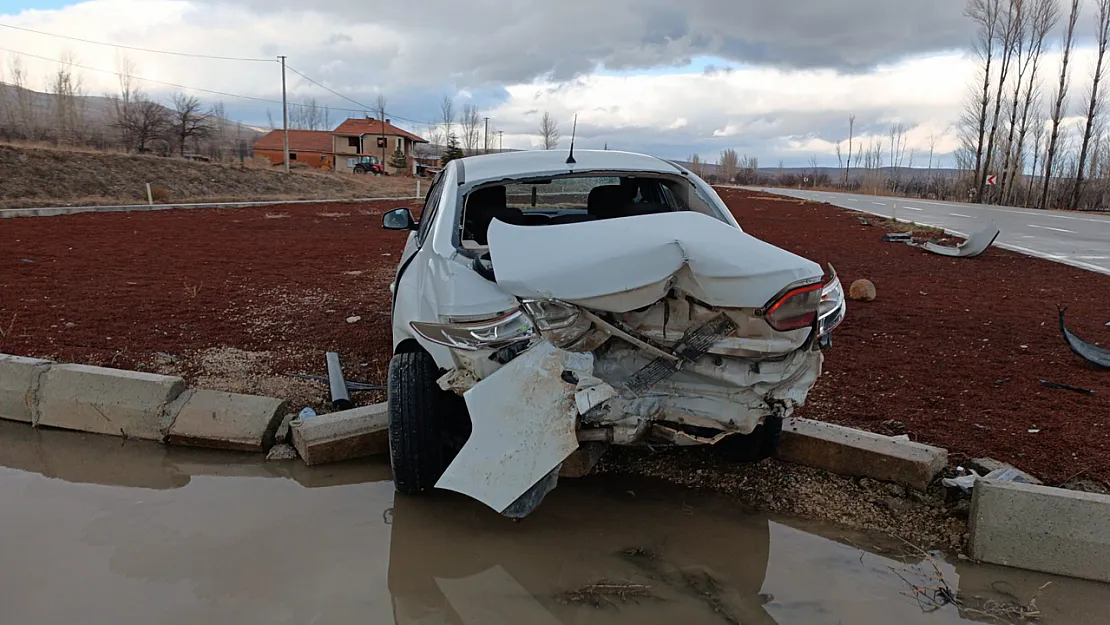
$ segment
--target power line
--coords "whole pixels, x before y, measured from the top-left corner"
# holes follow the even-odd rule
[[[319,82],[299,71],[287,65],[286,68],[296,74],[315,85],[338,97],[362,107],[362,111],[372,111],[376,108],[364,104],[342,94]],[[389,112],[385,112],[392,118],[415,124],[434,124],[437,122],[430,122],[406,118]]]
[[[283,105],[281,101],[246,95],[232,93],[152,79],[131,75],[135,80],[181,89],[275,105]],[[89,71],[122,77],[126,75],[121,72],[86,66],[78,63],[66,62],[35,54],[18,51],[0,47],[0,51],[41,60],[61,65],[71,66]],[[345,97],[296,70],[292,70],[307,80],[346,100],[362,106],[362,104],[350,98]],[[328,110],[363,115],[373,107],[364,107],[360,109],[353,109],[325,106]],[[409,119],[401,116],[392,116],[399,120],[417,124],[432,124],[436,123]],[[319,105],[290,102],[288,106],[303,108],[312,108]]]
[[[6,28],[52,37],[76,41],[90,44],[144,52],[184,57],[253,62],[276,62],[275,59],[221,56],[179,52],[153,49],[104,42],[57,34],[6,24],[0,23],[0,27]]]
[[[138,76],[130,76],[138,81],[147,82],[182,89],[201,92],[216,95],[265,103],[269,104],[282,105],[281,101],[240,94],[231,93],[145,78]],[[53,63],[75,67],[90,71],[117,76],[126,76],[120,72],[91,67],[75,63],[68,63],[39,55],[17,51],[0,47],[0,51],[33,58]],[[348,113],[354,113],[363,114],[365,110],[348,109],[332,107],[326,107],[332,110]],[[288,105],[311,109],[312,105],[293,103]]]

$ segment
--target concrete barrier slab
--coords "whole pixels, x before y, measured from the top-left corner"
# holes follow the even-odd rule
[[[908,441],[898,440],[878,434],[806,419],[790,418],[785,421],[776,455],[781,460],[854,477],[865,477],[896,483],[922,491],[926,490],[938,472],[947,465],[947,453],[945,449]]]
[[[1110,583],[1110,496],[1021,483],[977,480],[974,487],[970,517],[970,553],[973,558],[985,562]]]
[[[306,464],[313,465],[388,453],[388,415],[386,402],[365,407],[317,416],[306,419],[295,419],[291,423],[293,445]]]
[[[28,423],[34,423],[34,410],[39,378],[50,365],[50,361],[3,354],[0,354],[0,418]]]
[[[218,449],[264,452],[273,446],[276,431],[285,412],[286,404],[284,400],[274,398],[205,390],[186,391],[171,407],[169,413],[173,421],[167,432],[167,442],[171,444]]]
[[[39,391],[37,425],[150,440],[163,440],[164,412],[169,404],[181,394],[185,387],[184,379],[177,377],[72,364],[52,365],[42,376]]]

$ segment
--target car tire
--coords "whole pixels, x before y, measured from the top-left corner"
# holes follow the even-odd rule
[[[439,370],[433,358],[424,351],[397,353],[390,361],[388,373],[388,427],[390,458],[395,489],[403,495],[415,495],[431,490],[445,470],[447,462],[446,419],[452,406],[453,396],[438,387]]]
[[[758,462],[774,456],[781,436],[783,421],[780,417],[769,416],[748,435],[732,435],[713,446],[713,450],[724,459],[734,462]]]

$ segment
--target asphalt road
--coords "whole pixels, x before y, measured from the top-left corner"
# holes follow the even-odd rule
[[[1007,249],[1093,271],[1110,275],[1110,214],[1043,211],[1033,209],[879,196],[804,190],[745,187],[751,189],[786,196],[828,203],[845,208],[891,218],[942,228],[960,237],[987,228],[992,220],[1002,232],[995,244]]]

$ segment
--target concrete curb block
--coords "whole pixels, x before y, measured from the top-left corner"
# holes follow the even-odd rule
[[[776,454],[779,459],[843,475],[869,478],[896,483],[921,491],[926,490],[935,477],[947,464],[947,450],[923,444],[900,440],[856,429],[806,419],[790,418],[784,422],[781,439]]]
[[[22,208],[10,209],[0,209],[0,219],[22,217],[40,217],[59,216],[90,212],[144,212],[177,209],[216,208],[241,208],[271,206],[290,204],[347,203],[378,201],[410,201],[424,199],[421,195],[400,197],[360,198],[306,200],[204,203],[160,204],[150,205],[146,204],[126,205]]]
[[[388,404],[381,403],[365,407],[317,416],[307,419],[296,419],[291,422],[291,435],[294,447],[307,465],[315,465],[388,453]]]
[[[163,440],[163,422],[166,409],[185,389],[185,381],[179,377],[71,364],[55,364],[43,374],[37,400],[38,416],[35,425],[159,441]]]
[[[264,452],[272,446],[287,403],[281,399],[206,390],[187,390],[183,378],[77,364],[60,364],[45,360],[0,354],[0,418],[40,426],[209,448]]]
[[[48,369],[52,363],[45,360],[0,354],[0,418],[34,424],[37,420],[37,399],[41,377]]]
[[[166,443],[217,449],[266,452],[273,446],[277,429],[286,408],[286,402],[280,399],[206,390],[191,390],[182,394],[167,413]]]
[[[973,558],[985,562],[1110,583],[1110,496],[1068,490],[1037,485],[989,480],[975,480],[970,517],[970,553]]]

